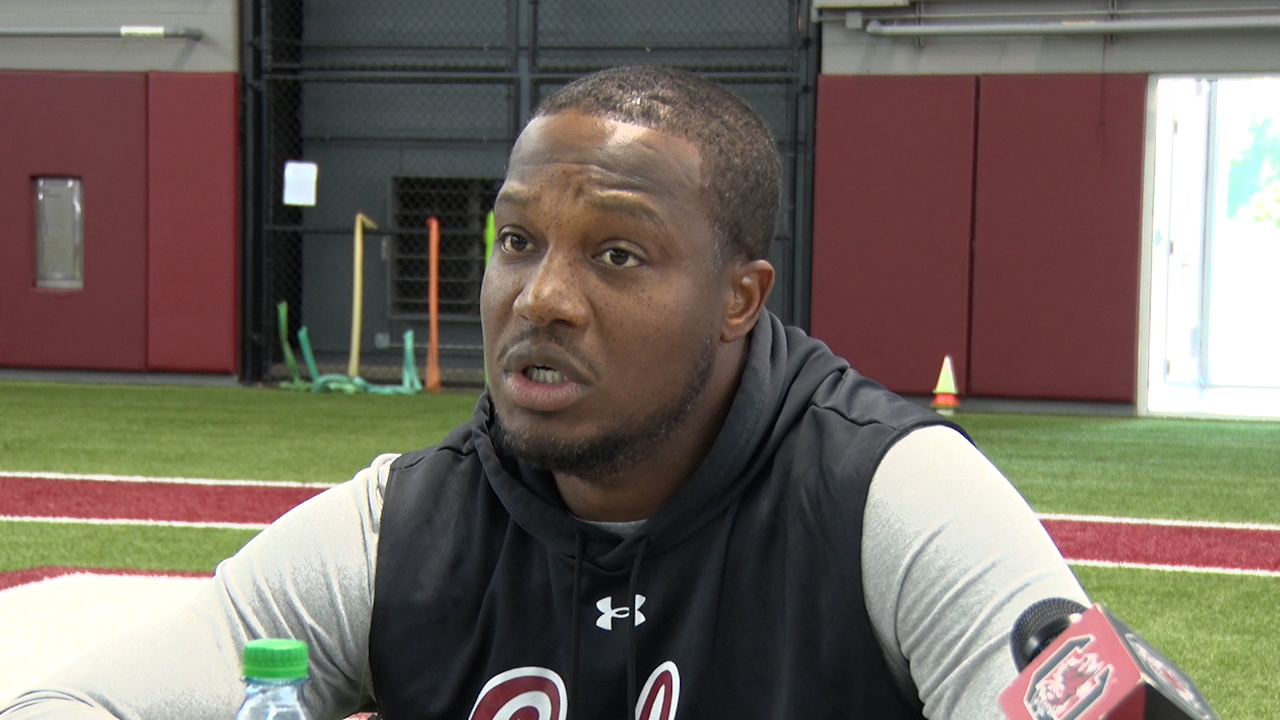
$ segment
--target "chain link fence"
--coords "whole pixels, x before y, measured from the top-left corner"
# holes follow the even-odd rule
[[[246,164],[246,259],[242,372],[248,381],[280,378],[284,371],[276,332],[275,303],[290,303],[290,336],[306,324],[322,371],[345,369],[351,323],[352,227],[357,212],[371,217],[379,228],[365,233],[362,373],[369,379],[398,378],[403,330],[414,329],[421,354],[427,319],[427,217],[438,217],[441,226],[440,275],[441,356],[445,382],[470,383],[484,380],[478,297],[484,269],[483,227],[501,182],[511,144],[539,98],[586,72],[622,64],[666,64],[704,73],[736,91],[770,121],[787,163],[788,190],[774,254],[782,286],[790,286],[799,238],[807,236],[807,195],[809,147],[807,117],[816,56],[809,38],[807,2],[799,0],[491,0],[379,0],[246,0]],[[295,207],[282,204],[284,164],[294,159],[315,162],[319,169],[315,207]],[[770,306],[785,317],[802,323],[789,287],[777,290]]]

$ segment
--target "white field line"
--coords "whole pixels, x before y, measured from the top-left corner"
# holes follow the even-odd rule
[[[1071,565],[1091,567],[1112,568],[1122,568],[1174,572],[1190,572],[1265,577],[1280,577],[1280,571],[1209,567],[1178,565],[1152,564],[1068,559],[1067,563]]]
[[[1241,530],[1280,531],[1280,525],[1257,523],[1227,522],[1193,520],[1157,519],[1049,513],[1042,513],[1037,515],[1041,520],[1072,521],[1103,524],[1119,524],[1149,526],[1182,527]]]
[[[78,480],[145,483],[162,483],[196,485],[318,488],[334,487],[335,483],[307,483],[292,481],[271,481],[232,479],[218,479],[171,477],[126,476],[102,474],[79,474],[46,472],[8,471],[0,470],[0,477],[43,479],[54,480]]]
[[[212,522],[199,522],[134,519],[109,519],[42,516],[22,516],[0,515],[0,522],[28,522],[103,525],[126,525],[195,528],[233,529],[242,530],[261,530],[266,528],[267,524]]]

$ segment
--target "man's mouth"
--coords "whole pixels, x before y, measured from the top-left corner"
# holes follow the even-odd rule
[[[561,365],[552,357],[549,362],[556,362],[558,367],[540,364],[531,359],[525,360],[513,368],[510,374],[504,373],[499,392],[514,406],[537,412],[547,413],[565,410],[575,403],[588,389],[572,366]]]
[[[511,409],[520,408],[539,413],[553,413],[568,409],[584,396],[598,375],[583,368],[590,366],[572,357],[560,344],[552,342],[535,342],[525,339],[504,349],[499,366],[503,368],[500,381],[492,388],[496,399],[505,404],[509,403]]]
[[[546,384],[558,384],[566,381],[564,374],[556,369],[539,365],[535,365],[524,368],[523,372],[524,376],[534,382]]]

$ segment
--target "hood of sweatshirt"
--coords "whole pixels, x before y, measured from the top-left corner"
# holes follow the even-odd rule
[[[708,455],[687,480],[634,534],[623,539],[574,517],[561,498],[551,473],[534,469],[497,451],[490,434],[495,416],[487,390],[478,401],[472,439],[491,486],[516,523],[537,540],[562,556],[575,557],[581,551],[583,559],[606,571],[628,568],[642,544],[647,555],[660,554],[678,545],[727,509],[761,473],[761,468],[768,464],[789,430],[803,416],[823,381],[848,369],[848,364],[798,329],[784,326],[772,313],[764,312],[750,336],[747,361],[728,415]]]

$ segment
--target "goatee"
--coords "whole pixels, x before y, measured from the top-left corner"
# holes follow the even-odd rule
[[[626,468],[660,450],[661,445],[675,434],[692,412],[710,382],[714,358],[712,338],[708,338],[693,360],[691,373],[681,393],[669,403],[630,425],[602,425],[598,434],[569,439],[543,437],[527,430],[514,431],[506,426],[495,405],[491,436],[495,446],[500,453],[513,457],[539,470],[569,475],[591,481],[606,482]]]

